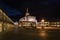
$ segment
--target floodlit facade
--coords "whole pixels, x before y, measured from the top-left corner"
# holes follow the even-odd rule
[[[0,32],[5,31],[9,31],[13,30],[14,26],[14,22],[3,12],[0,8]]]
[[[19,27],[26,26],[24,27],[29,26],[27,27],[32,26],[36,26],[37,22],[36,17],[34,16],[30,16],[29,11],[28,13],[28,8],[25,16],[26,17],[21,18],[19,21]]]
[[[41,23],[43,22],[38,22],[37,27],[43,27],[41,26],[48,27],[56,27],[60,28],[60,22],[47,22]]]
[[[48,22],[41,23],[43,22],[38,22],[37,26],[40,27],[45,26],[43,27],[47,27],[51,24]]]
[[[60,22],[50,22],[50,26],[55,27],[60,27]]]
[[[17,30],[22,27],[25,28],[31,28],[44,27],[56,27],[60,28],[60,22],[48,22],[43,19],[39,22],[37,22],[37,20],[35,16],[30,16],[30,13],[28,12],[28,8],[26,14],[25,13],[25,17],[20,18],[18,22],[14,22],[3,12],[0,8],[0,32],[7,31]]]
[[[37,22],[36,17],[32,16],[28,16],[27,18],[26,16],[22,18],[18,21],[28,21]]]
[[[18,21],[30,21],[38,23],[37,22],[36,17],[34,16],[30,16],[30,12],[29,14],[28,9],[27,7],[27,13],[26,11],[25,17],[22,18]]]
[[[23,26],[27,27],[31,26],[42,27],[42,26],[45,27],[60,27],[60,22],[48,22],[43,19],[39,22],[38,23],[35,16],[30,16],[29,11],[28,13],[28,8],[27,11],[25,15],[25,17],[20,18],[19,21],[19,27],[23,27]]]

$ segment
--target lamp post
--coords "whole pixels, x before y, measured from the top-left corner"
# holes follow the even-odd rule
[[[43,18],[41,21],[42,26],[41,24],[42,28],[43,30],[44,28],[44,24],[45,20]]]
[[[15,24],[15,30],[17,33],[18,29],[18,22],[13,23]]]
[[[45,21],[46,20],[42,19],[41,22],[44,23]]]

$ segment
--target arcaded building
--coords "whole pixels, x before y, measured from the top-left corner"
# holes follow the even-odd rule
[[[14,22],[3,12],[0,8],[0,32],[5,31],[9,31],[13,30],[14,26]]]

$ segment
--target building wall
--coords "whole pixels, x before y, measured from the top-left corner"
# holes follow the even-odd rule
[[[22,26],[27,27],[35,27],[36,25],[36,23],[35,22],[27,21],[20,21],[19,23],[19,27],[24,27]]]
[[[39,27],[43,26],[48,27],[46,26],[51,27],[60,27],[60,22],[43,22],[45,23],[38,22],[37,26],[41,26]]]
[[[49,22],[43,22],[45,23],[39,22],[38,22],[37,26],[38,26],[42,27],[40,26],[48,27],[49,26]]]
[[[55,27],[60,27],[60,22],[50,22],[50,26]]]
[[[14,29],[14,24],[13,24],[6,22],[2,23],[4,22],[0,21],[0,32],[7,31],[15,30]]]
[[[2,32],[2,22],[0,22],[0,32]]]

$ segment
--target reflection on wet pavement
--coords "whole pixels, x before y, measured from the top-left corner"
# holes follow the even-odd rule
[[[58,30],[52,29],[48,29],[50,30],[44,29],[37,30],[27,29],[29,30],[25,29],[22,29],[17,32],[18,33],[12,32],[6,32],[1,35],[0,36],[0,40],[60,40],[60,30],[56,29]]]

